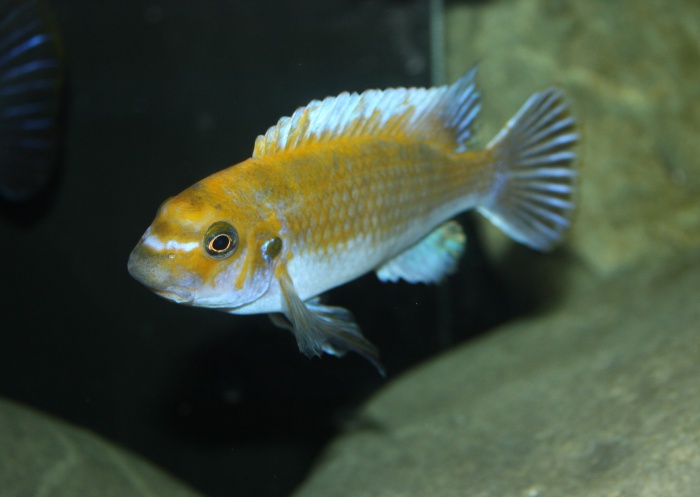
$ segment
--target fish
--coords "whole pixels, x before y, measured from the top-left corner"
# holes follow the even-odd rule
[[[571,224],[578,173],[576,146],[579,140],[576,122],[563,91],[555,87],[533,94],[484,149],[475,150],[473,128],[482,104],[475,80],[477,68],[472,68],[453,84],[430,88],[394,88],[342,94],[313,101],[284,118],[256,139],[251,158],[213,174],[165,201],[128,258],[128,272],[157,295],[181,304],[215,309],[234,314],[269,314],[275,324],[292,331],[300,351],[310,357],[358,352],[385,375],[376,347],[363,335],[350,310],[322,303],[321,294],[373,271],[382,282],[438,283],[455,271],[467,239],[455,216],[470,209],[476,210],[516,241],[537,250],[548,251],[558,244]]]
[[[6,0],[0,6],[0,198],[8,202],[20,202],[25,201],[41,193],[56,171],[58,150],[58,123],[64,80],[63,70],[62,45],[58,31],[47,5],[37,0]]]

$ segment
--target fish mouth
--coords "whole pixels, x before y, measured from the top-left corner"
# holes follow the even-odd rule
[[[164,298],[175,302],[179,304],[191,304],[194,300],[194,294],[190,291],[183,287],[179,286],[170,286],[164,289],[160,289],[149,287],[153,292],[160,296]]]

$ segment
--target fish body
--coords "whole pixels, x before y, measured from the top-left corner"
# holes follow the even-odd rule
[[[7,0],[0,5],[0,197],[8,201],[23,201],[35,195],[45,187],[56,167],[57,123],[63,80],[62,50],[57,30],[46,4],[38,0]]]
[[[560,91],[553,88],[534,95],[484,150],[471,151],[472,126],[481,107],[472,69],[453,85],[428,89],[369,90],[361,94],[345,94],[313,102],[280,121],[257,140],[252,158],[207,177],[161,205],[155,219],[129,257],[129,272],[159,295],[177,302],[218,309],[237,314],[270,313],[276,323],[293,331],[301,351],[312,357],[323,352],[340,355],[350,350],[360,353],[381,370],[376,349],[362,334],[348,310],[321,304],[318,295],[373,270],[382,281],[437,282],[453,271],[464,248],[465,236],[457,223],[449,220],[457,214],[475,207],[513,238],[536,249],[547,250],[557,243],[570,223],[576,156],[572,149],[578,139],[573,119]]]

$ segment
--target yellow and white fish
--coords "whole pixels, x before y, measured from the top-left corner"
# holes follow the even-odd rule
[[[293,331],[300,350],[308,356],[356,351],[382,371],[376,349],[361,333],[348,310],[321,304],[318,295],[373,270],[382,281],[437,282],[455,269],[466,239],[459,225],[450,218],[474,207],[515,240],[539,250],[550,250],[569,226],[573,206],[577,134],[574,120],[560,90],[553,88],[534,94],[483,151],[472,151],[468,147],[480,105],[473,69],[449,87],[373,90],[316,100],[283,119],[256,140],[252,158],[207,177],[161,205],[154,220],[130,255],[128,269],[132,276],[159,295],[179,303],[219,309],[234,314],[271,313],[276,323]]]

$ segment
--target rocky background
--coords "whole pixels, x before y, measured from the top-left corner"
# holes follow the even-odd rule
[[[478,60],[484,100],[481,135],[487,141],[532,92],[555,83],[568,93],[582,127],[579,210],[569,241],[556,253],[543,256],[515,246],[484,221],[483,228],[489,249],[512,288],[538,303],[537,311],[402,376],[369,401],[352,427],[333,444],[297,496],[489,496],[695,496],[700,485],[700,253],[700,108],[695,104],[700,90],[700,4],[690,0],[590,0],[497,0],[466,4],[450,3],[447,13],[449,81]]]
[[[64,497],[94,496],[109,497],[196,497],[201,495],[183,485],[181,481],[167,475],[143,459],[104,440],[87,430],[81,429],[9,401],[0,400],[0,438],[3,442],[0,451],[0,486],[3,496],[12,497],[39,496]]]

